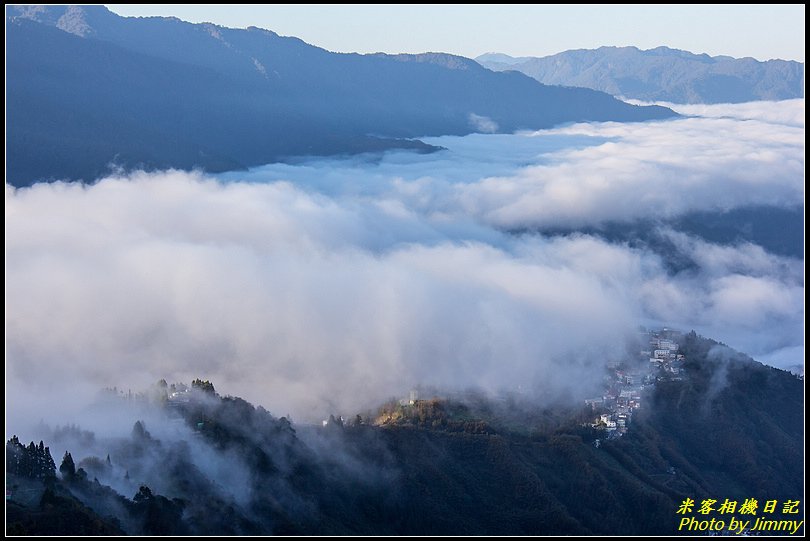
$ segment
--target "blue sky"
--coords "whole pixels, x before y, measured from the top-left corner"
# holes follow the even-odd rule
[[[254,6],[240,5],[107,5],[111,10],[125,16],[173,16],[192,22],[210,22],[231,27],[259,26],[284,35],[293,35],[330,50],[344,52],[412,52],[441,51],[472,57],[488,52],[502,52],[516,56],[542,56],[576,48],[593,48],[603,45],[633,45],[646,49],[661,45],[714,55],[749,56],[762,60],[777,58],[804,61],[804,4],[791,5],[587,6],[542,6],[490,5],[486,6],[414,5],[377,6],[289,5]]]

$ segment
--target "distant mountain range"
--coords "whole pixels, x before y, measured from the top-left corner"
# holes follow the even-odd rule
[[[570,121],[639,121],[674,116],[669,108],[632,106],[593,90],[544,86],[520,73],[495,73],[464,57],[435,53],[415,55],[337,54],[260,28],[231,29],[209,24],[191,24],[175,18],[123,18],[100,6],[6,6],[6,36],[7,182],[22,186],[40,179],[94,179],[114,168],[201,168],[212,171],[236,169],[281,160],[289,156],[348,154],[404,147],[427,152],[434,148],[413,138],[424,136],[543,128]]]
[[[496,71],[519,71],[545,84],[587,88],[603,91],[612,95],[647,101],[663,101],[675,103],[736,103],[760,100],[780,100],[804,97],[804,64],[796,61],[772,60],[761,62],[751,58],[734,58],[727,56],[711,56],[663,47],[643,51],[635,47],[601,47],[594,50],[583,49],[566,51],[552,56],[515,58],[501,53],[490,53],[479,56],[476,60],[483,66]]]

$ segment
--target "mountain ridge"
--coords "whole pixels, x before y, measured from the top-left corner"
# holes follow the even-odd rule
[[[737,103],[746,101],[791,99],[803,97],[803,63],[778,59],[761,61],[748,57],[712,56],[661,46],[646,50],[631,46],[605,46],[595,49],[575,49],[543,57],[513,57],[499,53],[487,53],[476,58],[484,66],[497,71],[514,70],[524,73],[543,83],[589,88],[606,92],[612,95],[647,101],[662,101],[674,103]]]
[[[207,23],[193,24],[170,18],[123,18],[100,6],[8,6],[7,11],[7,180],[18,187],[39,180],[74,179],[93,180],[114,169],[200,168],[209,171],[239,169],[298,156],[352,154],[398,148],[426,151],[436,150],[416,138],[434,135],[462,135],[477,131],[479,124],[501,132],[544,128],[571,121],[639,121],[677,116],[667,108],[633,106],[596,91],[545,86],[519,73],[493,73],[469,59],[441,53],[404,55],[333,53],[300,40],[258,28],[232,29]],[[44,158],[40,149],[51,150]]]
[[[691,333],[682,336],[679,343],[686,360],[677,376],[662,374],[621,438],[591,424],[600,411],[572,406],[527,406],[515,398],[484,403],[469,396],[471,407],[452,413],[452,403],[428,401],[392,425],[372,426],[369,418],[346,422],[333,415],[322,427],[295,425],[237,397],[219,396],[210,382],[196,379],[188,390],[161,381],[149,392],[171,423],[184,425],[193,436],[181,440],[152,435],[146,422],[136,421],[128,437],[104,437],[72,425],[50,431],[47,443],[67,449],[57,477],[55,464],[30,459],[49,453],[44,444],[24,446],[15,436],[7,444],[7,474],[12,492],[6,528],[19,534],[122,531],[132,534],[409,534],[498,534],[671,535],[678,532],[677,506],[684,500],[723,499],[796,500],[802,492],[803,382],[787,372],[763,365],[716,342]],[[132,399],[111,395],[103,407],[108,409]],[[224,456],[230,468],[221,473],[211,456]],[[522,422],[517,429],[500,417],[503,412]],[[129,405],[131,416],[140,411]]]

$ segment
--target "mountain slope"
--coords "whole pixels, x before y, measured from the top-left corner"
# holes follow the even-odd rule
[[[336,54],[260,28],[230,29],[208,24],[190,24],[171,18],[122,18],[99,6],[7,6],[7,180],[21,186],[39,179],[63,178],[93,180],[114,165],[145,168],[198,167],[216,171],[256,165],[296,155],[322,155],[376,151],[394,147],[430,151],[432,147],[411,139],[421,136],[470,133],[479,129],[507,131],[548,127],[564,122],[584,120],[637,121],[675,116],[669,109],[630,106],[598,91],[543,86],[519,73],[493,73],[471,60],[446,54],[398,55]]]
[[[606,92],[612,95],[648,101],[665,101],[675,103],[735,103],[760,100],[779,100],[803,97],[804,64],[795,61],[771,60],[760,62],[750,58],[738,59],[726,56],[711,57],[705,54],[698,55],[665,47],[643,50],[633,47],[601,47],[594,50],[570,50],[552,56],[512,58],[498,53],[489,53],[476,58],[483,66],[497,71],[518,70],[545,84],[589,88]]]
[[[69,426],[47,435],[53,445],[70,449],[81,467],[61,480],[16,479],[12,501],[14,527],[31,534],[55,532],[70,511],[88,516],[83,506],[130,534],[384,534],[669,535],[677,533],[677,507],[684,499],[777,500],[798,500],[803,491],[804,383],[787,372],[764,366],[715,342],[690,333],[680,338],[686,361],[679,377],[661,375],[623,437],[610,437],[590,426],[596,412],[575,407],[539,407],[518,401],[481,402],[470,396],[469,406],[431,399],[398,422],[375,426],[364,419],[348,425],[333,417],[324,427],[296,426],[240,399],[217,396],[211,383],[204,382],[178,402],[167,399],[165,385],[154,390],[161,414],[174,429],[184,423],[190,432],[176,440],[155,438],[139,420],[128,437],[106,438]],[[45,506],[38,497],[27,503],[24,488],[50,482],[65,498],[57,513],[41,516]],[[102,407],[144,413],[124,398],[113,399]],[[7,471],[20,477],[21,471],[7,458]],[[447,418],[455,407],[462,417]]]

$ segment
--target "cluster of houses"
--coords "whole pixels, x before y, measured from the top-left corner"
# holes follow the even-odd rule
[[[179,407],[182,405],[188,404],[191,400],[192,396],[191,389],[183,383],[178,383],[176,384],[172,384],[167,393],[167,402],[170,407]]]
[[[684,356],[678,353],[679,347],[676,341],[680,333],[666,329],[649,333],[649,349],[643,350],[639,353],[644,357],[649,359],[651,372],[661,377],[660,372],[662,371],[678,377],[684,361]]]
[[[645,389],[653,385],[662,378],[679,379],[685,357],[679,353],[678,339],[681,333],[668,329],[655,331],[643,331],[642,338],[643,346],[635,363],[608,363],[605,379],[605,390],[601,397],[588,399],[584,402],[599,413],[590,426],[605,431],[608,439],[619,437],[626,433],[634,412],[641,407]],[[600,445],[598,439],[594,445]]]

